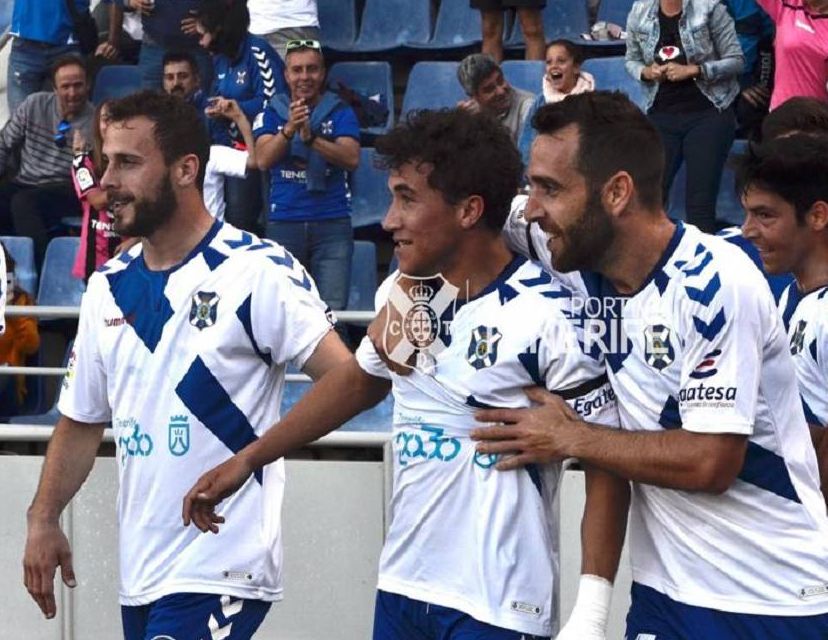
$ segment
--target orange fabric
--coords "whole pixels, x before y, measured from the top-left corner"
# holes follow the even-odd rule
[[[34,317],[22,316],[6,318],[6,332],[0,336],[0,363],[12,366],[20,366],[24,364],[27,357],[36,353],[39,348],[40,340],[37,321]],[[24,292],[20,292],[7,304],[18,306],[27,306],[34,305],[33,299]],[[19,374],[16,378],[16,386],[17,398],[19,405],[23,402],[26,393],[25,376]]]

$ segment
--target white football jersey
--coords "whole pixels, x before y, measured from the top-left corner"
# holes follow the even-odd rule
[[[780,307],[788,334],[790,350],[794,360],[801,398],[807,421],[813,425],[828,426],[828,286],[819,288],[803,296],[794,282],[784,291],[780,300]]]
[[[828,517],[819,489],[816,460],[798,396],[795,372],[782,322],[761,274],[739,247],[680,222],[662,259],[637,293],[626,298],[619,316],[604,318],[620,337],[621,348],[607,355],[608,374],[617,397],[622,428],[634,431],[657,431],[680,428],[699,433],[743,434],[749,437],[744,466],[732,486],[721,495],[682,491],[633,482],[630,533],[633,579],[685,604],[726,611],[762,615],[808,615],[828,612]],[[606,282],[602,295],[619,296]]]
[[[282,460],[267,466],[220,506],[227,520],[217,535],[203,535],[194,527],[181,524],[181,500],[199,476],[259,437],[278,420],[286,362],[301,368],[331,327],[325,307],[305,270],[281,247],[216,220],[208,234],[181,264],[167,271],[151,271],[145,266],[140,245],[112,260],[91,277],[81,307],[79,329],[58,406],[63,415],[84,423],[112,423],[116,439],[120,485],[118,508],[120,531],[120,600],[123,605],[144,605],[168,594],[186,592],[211,593],[271,601],[282,599],[280,515],[285,475]]]
[[[561,465],[535,465],[507,473],[494,470],[497,457],[477,454],[468,432],[481,425],[473,419],[477,409],[489,407],[518,408],[530,405],[522,389],[536,384],[561,394],[586,420],[615,425],[618,418],[613,394],[607,383],[603,361],[583,355],[575,325],[571,319],[572,293],[537,265],[518,256],[497,280],[474,298],[450,310],[436,309],[436,315],[451,318],[449,345],[434,356],[433,369],[416,370],[406,377],[390,373],[367,339],[360,345],[356,357],[365,372],[392,380],[395,404],[393,438],[394,482],[391,523],[380,560],[378,589],[461,611],[482,622],[528,634],[551,636],[558,581],[558,552],[556,495]],[[411,328],[417,326],[417,292],[412,290],[412,305],[402,324]],[[379,308],[391,297],[395,275],[381,286],[376,300]]]

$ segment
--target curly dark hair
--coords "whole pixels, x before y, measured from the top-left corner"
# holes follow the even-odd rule
[[[207,162],[209,158],[210,142],[203,120],[194,106],[177,97],[149,90],[145,90],[107,103],[109,114],[108,123],[119,123],[136,117],[145,117],[154,123],[154,134],[167,166],[185,155],[194,154],[199,158],[199,168],[197,178],[197,187],[202,190]]]
[[[500,231],[508,216],[511,202],[519,187],[523,171],[521,159],[508,130],[496,120],[485,114],[474,114],[459,108],[413,111],[387,134],[376,140],[377,164],[382,168],[396,170],[407,163],[428,164],[433,167],[427,178],[427,185],[441,193],[446,202],[453,205],[465,198],[474,195],[480,196],[484,203],[483,221],[490,230]]]

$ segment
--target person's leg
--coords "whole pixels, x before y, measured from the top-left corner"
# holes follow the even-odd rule
[[[477,1],[472,3],[472,6],[480,9],[481,17],[482,53],[491,55],[499,64],[503,59],[503,38],[504,16],[502,8],[486,8],[498,3]]]
[[[39,271],[49,240],[61,234],[63,228],[61,224],[61,218],[81,215],[81,207],[72,186],[60,184],[29,188],[24,188],[13,196],[11,203],[11,212],[14,231],[16,235],[33,237],[35,249],[35,261]]]
[[[151,604],[144,635],[140,640],[152,640],[162,638],[173,638],[177,640],[201,640],[205,638],[221,638],[225,640],[250,640],[263,621],[272,603],[262,601],[210,594],[183,593],[166,596]]]
[[[310,272],[308,227],[308,223],[304,222],[274,222],[272,221],[267,224],[267,238],[276,242],[286,249],[296,259]]]
[[[665,205],[669,202],[670,189],[683,160],[682,150],[683,132],[683,124],[682,117],[671,114],[650,114],[648,117],[660,134],[664,148],[665,157],[664,172],[662,184],[662,200]]]
[[[15,194],[25,188],[18,184],[10,181],[0,185],[0,235],[14,235],[14,226],[12,217],[11,202]]]
[[[238,228],[260,235],[259,224],[259,219],[262,206],[261,172],[257,170],[249,170],[246,178],[233,178],[229,177],[225,179],[225,218],[229,223]]]
[[[321,297],[333,311],[342,310],[347,307],[350,285],[350,277],[354,243],[353,238],[353,230],[350,218],[339,218],[310,223],[310,272],[316,283]],[[363,268],[376,268],[376,265],[362,265]]]
[[[44,79],[48,78],[47,48],[39,44],[24,39],[14,38],[8,63],[7,78],[7,95],[9,114],[13,114],[27,96],[42,89]]]
[[[525,59],[530,60],[543,60],[545,57],[545,41],[541,10],[537,8],[518,8],[517,13],[520,24],[523,34],[526,48],[525,53]]]
[[[286,43],[292,40],[314,40],[321,41],[321,30],[317,27],[309,26],[280,29],[275,31],[264,36],[269,43],[284,62],[286,53],[285,48]]]
[[[716,207],[722,172],[735,136],[735,117],[733,107],[721,112],[714,110],[706,111],[696,119],[688,130],[684,140],[683,153],[687,166],[687,186],[686,201],[687,221],[708,233],[713,233],[717,230]]]

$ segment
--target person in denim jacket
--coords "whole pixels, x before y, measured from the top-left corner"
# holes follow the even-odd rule
[[[687,164],[686,217],[689,222],[708,232],[716,230],[716,202],[722,170],[735,134],[734,100],[739,93],[739,78],[744,66],[744,59],[733,21],[724,4],[716,0],[636,0],[630,12],[627,25],[626,69],[631,76],[643,83],[648,115],[662,136],[665,148],[664,196],[666,201],[673,180],[683,160]]]

